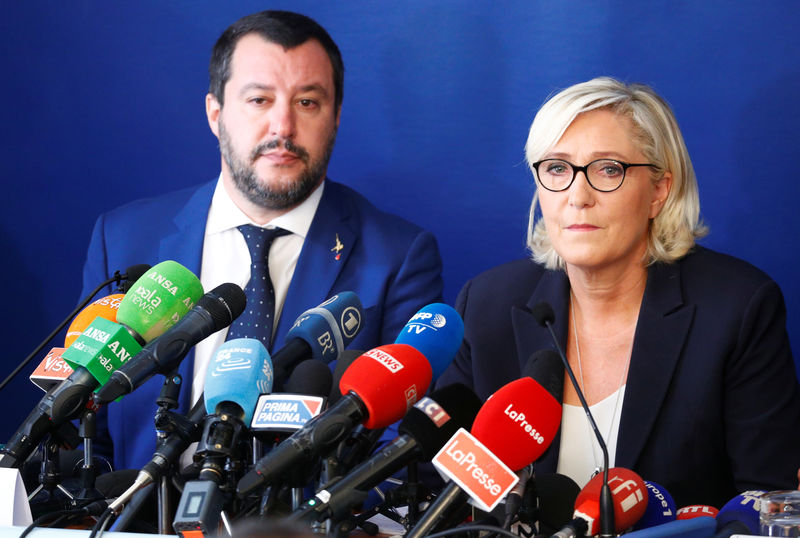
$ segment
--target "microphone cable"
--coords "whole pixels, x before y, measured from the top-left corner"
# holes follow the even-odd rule
[[[119,270],[115,271],[114,276],[98,285],[54,330],[0,383],[0,391],[23,369],[31,362],[54,337],[86,306],[103,287],[115,282],[120,286],[123,281],[130,281],[132,276],[134,281],[144,274],[151,266],[144,264],[139,264],[127,268],[125,274],[120,274]]]

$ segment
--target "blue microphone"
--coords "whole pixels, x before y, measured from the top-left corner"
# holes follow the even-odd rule
[[[304,360],[315,359],[328,363],[336,359],[362,329],[363,310],[360,300],[354,292],[343,291],[325,301],[317,307],[305,311],[297,318],[286,336],[283,347],[273,354],[272,361],[275,377],[275,382],[278,387],[287,379],[295,366]]]
[[[648,493],[648,500],[647,507],[643,515],[633,527],[634,530],[646,529],[676,520],[677,505],[667,490],[662,486],[654,482],[645,480],[644,482]]]
[[[450,306],[440,303],[432,303],[422,308],[411,318],[400,332],[395,343],[410,345],[422,353],[431,364],[433,372],[433,379],[438,378],[452,361],[462,342],[464,333],[464,324],[459,314]]]
[[[271,392],[273,383],[273,371],[271,358],[267,350],[259,340],[251,338],[240,338],[227,341],[218,348],[208,364],[204,388],[204,393],[206,412],[211,415],[226,412],[234,414],[245,424],[249,424],[252,419],[254,408],[259,395]]]
[[[760,535],[759,513],[760,507],[760,497],[767,491],[759,490],[753,491],[746,491],[738,495],[725,504],[716,516],[717,530],[715,537],[728,537],[734,534],[745,534]]]

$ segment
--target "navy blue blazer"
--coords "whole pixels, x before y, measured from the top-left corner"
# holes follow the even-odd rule
[[[280,346],[292,324],[302,312],[319,304],[335,293],[348,290],[357,293],[364,308],[363,329],[349,347],[364,350],[394,341],[402,327],[419,308],[433,302],[440,302],[442,295],[441,260],[436,241],[432,234],[396,216],[380,211],[362,196],[346,186],[327,180],[316,214],[302,248],[275,335],[275,349]],[[99,217],[93,231],[83,275],[83,296],[116,271],[137,264],[175,260],[199,276],[206,221],[216,181],[202,185],[131,203]],[[98,452],[110,456],[110,448],[101,441],[110,438],[113,442],[113,461],[117,469],[140,468],[151,458],[155,448],[154,416],[156,409],[155,403],[163,378],[156,376],[136,391],[107,407],[107,433],[103,413],[99,414]],[[191,352],[181,363],[179,372],[187,382],[192,378],[194,356]],[[185,381],[179,409],[184,412],[189,408],[190,384]],[[332,251],[337,235],[344,247],[338,260]]]
[[[618,436],[616,466],[628,468],[668,489],[678,505],[707,504],[719,508],[739,492],[751,489],[795,489],[800,457],[800,394],[785,326],[785,305],[778,285],[762,272],[740,260],[699,247],[676,263],[650,266],[636,330]],[[562,349],[566,349],[569,305],[569,283],[564,271],[549,271],[529,260],[520,260],[488,270],[465,285],[456,302],[465,323],[465,340],[454,362],[436,383],[440,385],[458,381],[470,384],[483,399],[508,382],[519,377],[526,361],[535,351],[554,347],[548,331],[538,325],[530,310],[543,300],[551,304],[557,317],[553,326]],[[536,464],[536,472],[555,472],[560,440],[559,436]]]

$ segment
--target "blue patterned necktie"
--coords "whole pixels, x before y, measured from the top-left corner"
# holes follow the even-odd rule
[[[271,350],[272,338],[275,313],[275,292],[269,275],[268,260],[269,251],[274,238],[292,233],[280,228],[268,229],[246,224],[238,227],[244,238],[249,250],[251,258],[251,276],[245,291],[247,307],[240,317],[236,319],[229,329],[226,340],[231,340],[237,338],[255,338],[260,340],[268,350]]]

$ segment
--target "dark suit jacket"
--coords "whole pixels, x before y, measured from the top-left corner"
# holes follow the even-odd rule
[[[419,308],[442,299],[441,259],[435,239],[431,234],[400,218],[380,211],[352,189],[327,179],[322,198],[302,248],[275,335],[275,349],[279,348],[292,324],[301,313],[340,291],[355,291],[364,306],[363,330],[348,347],[365,350],[394,341],[402,327]],[[84,295],[116,270],[122,271],[130,265],[145,263],[153,265],[163,260],[175,260],[199,276],[206,220],[216,181],[204,185],[134,202],[99,217],[94,229],[84,270]],[[121,400],[108,405],[108,434],[113,441],[113,456],[116,469],[139,468],[151,458],[155,448],[153,418],[162,377],[157,376]],[[193,356],[191,352],[180,365],[179,372],[187,382],[192,378]],[[332,251],[337,235],[344,246],[337,261]],[[189,389],[181,391],[181,410],[188,410]]]
[[[697,503],[720,507],[739,492],[749,489],[783,489],[797,487],[797,470],[800,464],[800,394],[785,326],[785,304],[777,284],[756,268],[740,260],[699,247],[694,252],[674,264],[656,264],[650,268],[636,330],[618,436],[616,465],[634,470],[644,478],[661,484],[673,495],[679,507]],[[490,270],[464,285],[456,304],[465,321],[465,341],[454,362],[437,383],[466,382],[484,399],[507,382],[518,378],[527,359],[539,349],[555,347],[547,330],[539,326],[530,312],[535,305],[545,300],[552,305],[556,316],[554,326],[560,346],[565,350],[569,307],[569,283],[564,272],[546,270],[529,260],[519,260]],[[536,464],[536,472],[555,472],[560,437]]]

